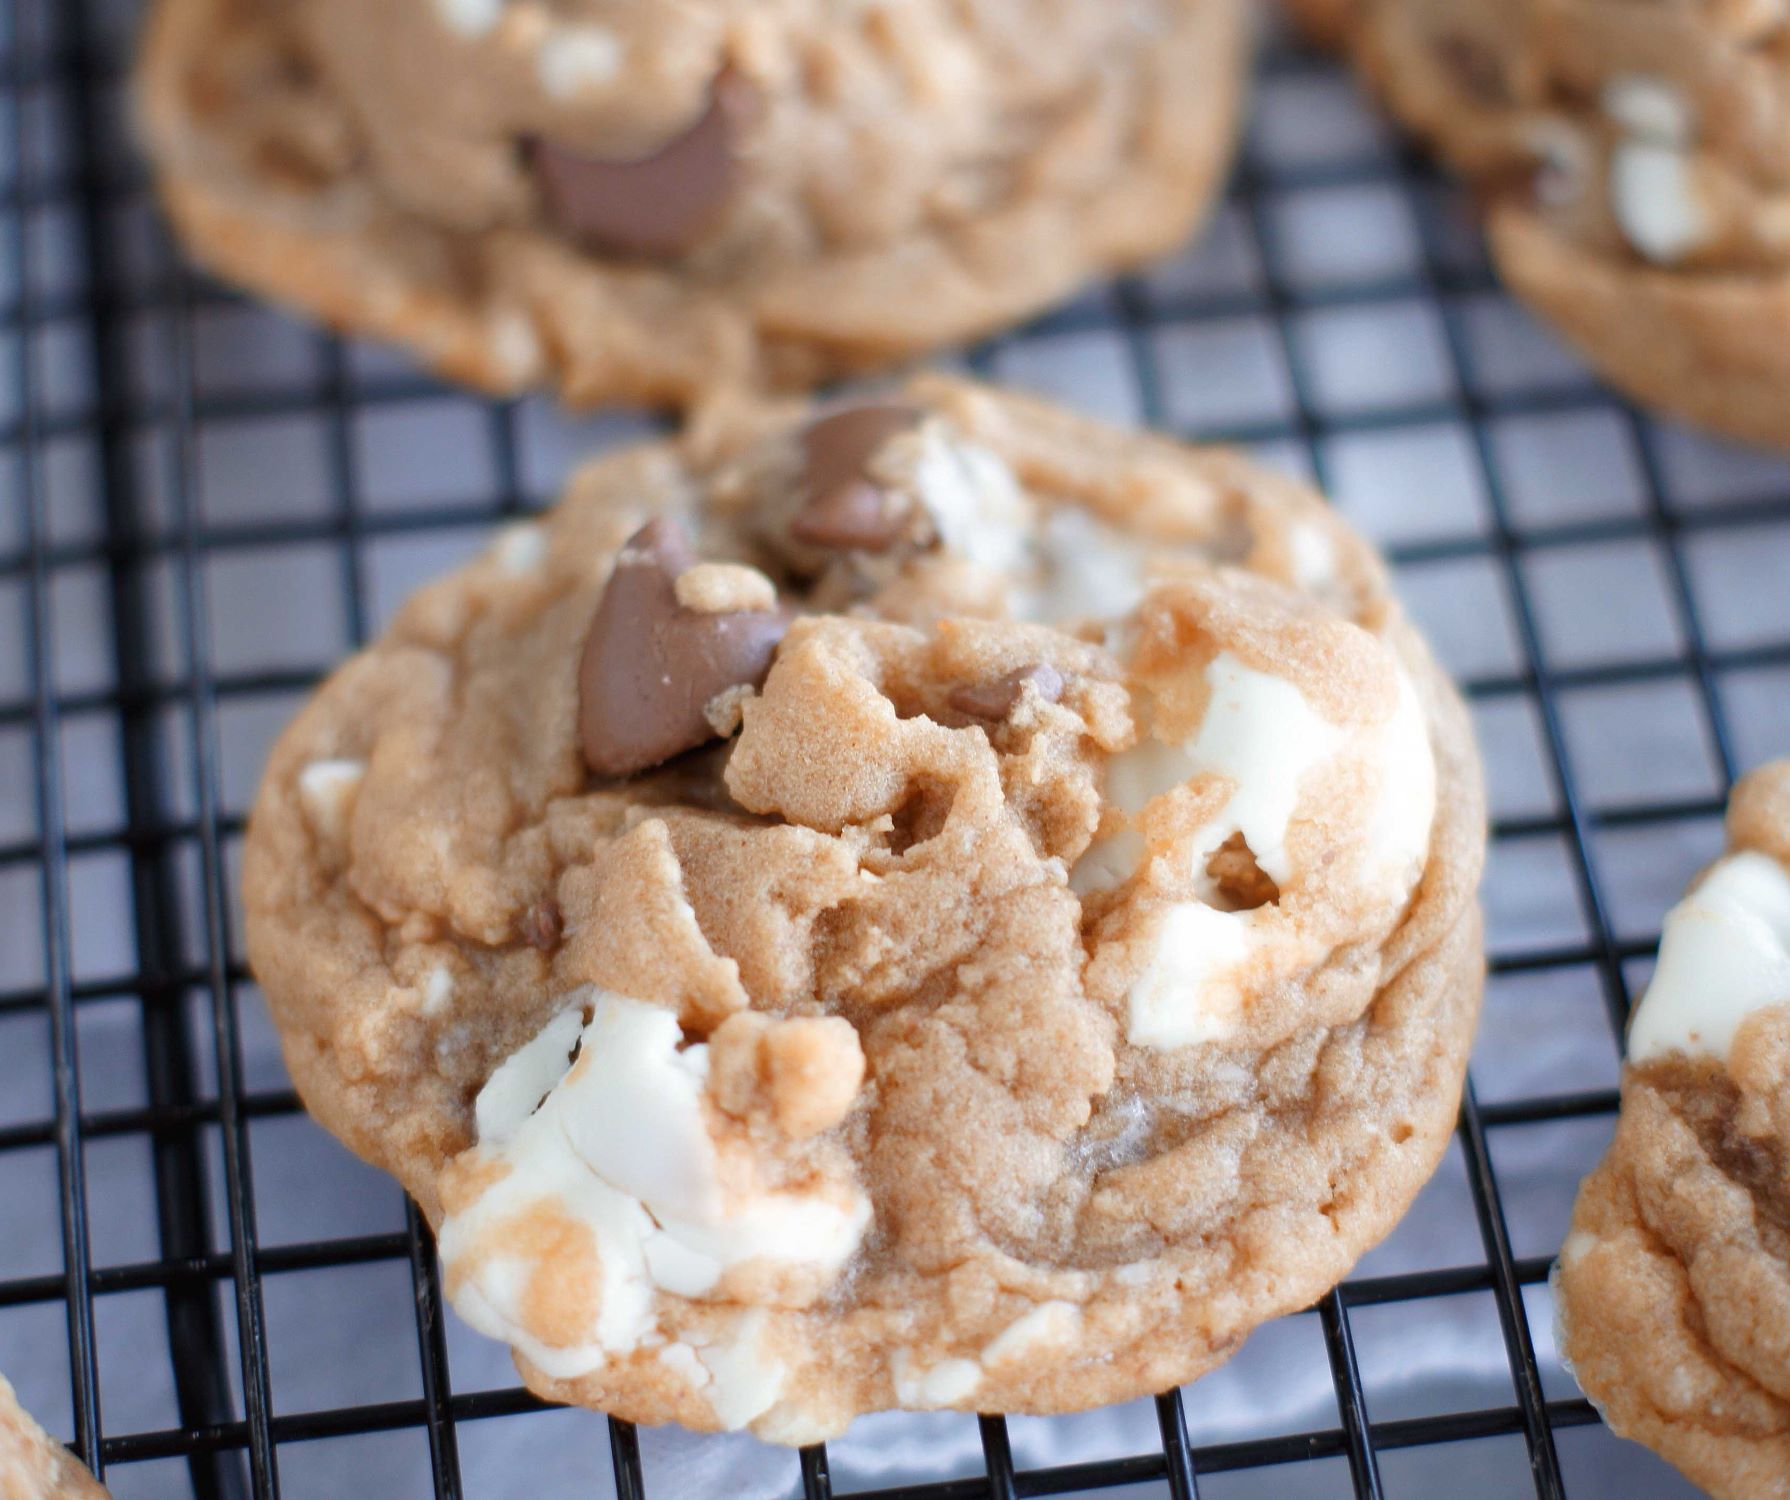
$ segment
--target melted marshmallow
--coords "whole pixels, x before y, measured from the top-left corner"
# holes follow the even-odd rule
[[[725,1181],[704,1106],[708,1046],[679,1047],[682,1032],[672,1011],[605,991],[594,991],[594,1010],[587,1025],[578,1007],[564,1010],[494,1073],[475,1104],[481,1153],[501,1161],[509,1170],[442,1225],[440,1244],[456,1307],[475,1328],[511,1343],[551,1377],[572,1378],[599,1367],[608,1355],[659,1342],[654,1305],[658,1291],[696,1298],[714,1289],[728,1268],[757,1259],[836,1275],[857,1248],[871,1216],[863,1194],[784,1191]],[[516,1255],[479,1253],[520,1239],[514,1222],[546,1211],[586,1229],[601,1267],[581,1326],[567,1342],[545,1343],[525,1312],[534,1263]],[[694,1353],[718,1383],[725,1375],[709,1364],[710,1349]],[[567,1072],[566,1057],[575,1043],[581,1055]]]
[[[1778,861],[1754,850],[1729,855],[1714,865],[1701,884],[1666,915],[1655,974],[1633,1018],[1629,1036],[1628,1057],[1637,1064],[1674,1051],[1726,1060],[1741,1022],[1754,1011],[1790,1001],[1790,875]]]

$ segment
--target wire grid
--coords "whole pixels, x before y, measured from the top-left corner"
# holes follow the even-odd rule
[[[258,1232],[251,1127],[298,1115],[291,1090],[246,1068],[231,855],[242,824],[219,724],[245,704],[295,702],[335,650],[329,641],[298,665],[238,666],[211,616],[225,568],[274,548],[320,560],[301,585],[340,610],[338,647],[362,642],[391,605],[382,547],[410,541],[464,550],[551,490],[530,467],[541,405],[463,403],[475,499],[369,506],[367,431],[399,432],[410,405],[450,394],[393,361],[305,333],[306,378],[288,385],[208,375],[199,356],[206,326],[240,302],[187,272],[145,219],[143,182],[118,126],[133,8],[96,0],[12,0],[7,9],[4,106],[11,405],[0,439],[14,513],[0,537],[0,589],[19,597],[25,671],[15,693],[0,673],[0,728],[27,749],[10,763],[29,780],[30,827],[0,830],[0,881],[27,881],[42,924],[39,973],[0,972],[0,1020],[47,1020],[50,1085],[42,1114],[0,1116],[0,1153],[53,1152],[62,1269],[23,1276],[0,1264],[0,1310],[47,1308],[66,1323],[72,1446],[124,1490],[135,1467],[171,1459],[197,1497],[275,1496],[293,1444],[400,1429],[422,1431],[435,1495],[460,1496],[465,1429],[541,1408],[519,1387],[455,1393],[433,1244],[411,1205],[398,1228],[269,1243]],[[1783,696],[1790,624],[1773,604],[1767,630],[1710,629],[1694,549],[1706,542],[1746,550],[1756,529],[1790,521],[1790,481],[1773,465],[1713,506],[1683,500],[1673,435],[1614,401],[1566,360],[1493,365],[1483,333],[1505,310],[1447,189],[1424,162],[1344,119],[1348,86],[1331,63],[1275,41],[1260,68],[1258,119],[1216,234],[1255,247],[1256,271],[1227,286],[1164,274],[1122,281],[966,357],[979,373],[1025,378],[1052,344],[1120,381],[1151,426],[1253,445],[1348,495],[1356,439],[1458,432],[1483,506],[1477,523],[1438,525],[1387,548],[1405,581],[1437,569],[1457,621],[1477,606],[1448,570],[1463,564],[1492,579],[1515,657],[1464,674],[1481,722],[1510,710],[1534,725],[1539,789],[1531,807],[1496,817],[1493,856],[1548,870],[1577,920],[1562,939],[1493,948],[1494,986],[1546,975],[1596,999],[1615,1039],[1656,932],[1625,920],[1605,844],[1687,827],[1706,852],[1740,757],[1729,696]],[[1407,1450],[1497,1437],[1521,1444],[1521,1482],[1498,1493],[1568,1494],[1562,1444],[1597,1415],[1540,1363],[1550,1249],[1514,1234],[1498,1169],[1500,1143],[1524,1128],[1579,1121],[1606,1132],[1616,1102],[1613,1051],[1605,1071],[1486,1103],[1470,1081],[1458,1130],[1458,1160],[1478,1244],[1458,1263],[1353,1277],[1316,1307],[1338,1417],[1309,1430],[1196,1443],[1181,1391],[1155,1398],[1155,1450],[1036,1468],[1016,1464],[1007,1421],[978,1418],[982,1470],[875,1492],[921,1498],[1087,1493],[1140,1484],[1179,1499],[1225,1493],[1224,1475],[1327,1461],[1336,1493],[1397,1493],[1382,1472]],[[276,1406],[266,1301],[282,1278],[380,1263],[401,1268],[412,1294],[420,1395],[288,1413]],[[1361,1330],[1375,1310],[1471,1294],[1492,1302],[1512,1399],[1471,1409],[1376,1418],[1362,1369]],[[212,520],[204,498],[203,433],[299,412],[319,424],[326,502],[313,513]],[[1574,695],[1684,690],[1709,774],[1682,793],[1650,774],[1622,797],[1586,785],[1591,755],[1573,733]],[[1565,558],[1597,563],[1638,547],[1659,561],[1665,645],[1643,630],[1615,660],[1584,660],[1551,648],[1538,572]],[[1559,517],[1532,515],[1498,447],[1503,423],[1603,422],[1605,463],[1632,479],[1633,507]],[[107,1424],[98,1327],[110,1302],[133,1292],[154,1299],[173,1370],[175,1421],[138,1431]],[[88,1160],[122,1138],[144,1146],[153,1188],[140,1205],[152,1251],[124,1261],[97,1253]],[[1314,244],[1347,253],[1347,223],[1325,218],[1344,192],[1398,208],[1413,228],[1408,256],[1329,279],[1307,273]],[[97,1107],[79,1055],[84,1016],[119,1004],[135,1010],[145,1091],[130,1103]],[[1225,390],[1188,400],[1175,369],[1242,338],[1282,390],[1277,414],[1239,419]],[[102,856],[120,877],[103,919],[124,924],[127,964],[84,975],[75,930],[95,920],[87,866]],[[86,817],[90,789],[65,752],[97,722],[121,788],[111,823]],[[100,620],[111,669],[94,680],[67,682],[58,635],[88,615]],[[658,1497],[632,1428],[607,1423],[614,1493]],[[790,1491],[817,1500],[835,1493],[825,1447],[802,1451]],[[69,530],[62,508],[72,481],[99,507],[96,526]],[[1342,366],[1317,335],[1360,322],[1369,332]],[[1417,357],[1384,331],[1413,322],[1426,334]],[[642,424],[610,417],[591,430],[610,439]]]

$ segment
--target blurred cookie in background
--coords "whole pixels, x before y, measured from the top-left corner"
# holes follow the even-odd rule
[[[1661,411],[1738,438],[1790,448],[1790,10],[1779,0],[1560,3],[1556,0],[1289,0],[1312,35],[1347,52],[1397,116],[1465,176],[1485,211],[1493,256],[1507,284],[1563,333],[1610,382]]]
[[[793,387],[899,359],[1007,325],[1067,296],[1085,279],[1172,250],[1199,220],[1229,161],[1245,61],[1242,0],[902,0],[902,4],[778,0],[160,0],[149,22],[138,78],[140,119],[167,209],[194,255],[213,271],[343,329],[398,341],[439,372],[496,392],[552,384],[577,405],[615,400],[681,406],[728,388]]]
[[[1737,784],[1728,814],[1729,847],[1665,919],[1656,973],[1632,1017],[1618,1128],[1607,1156],[1583,1184],[1556,1273],[1561,1348],[1583,1388],[1613,1430],[1659,1452],[1719,1500],[1770,1500],[1790,1495],[1790,761],[1778,761]]]

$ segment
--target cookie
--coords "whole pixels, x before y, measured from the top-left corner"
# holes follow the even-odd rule
[[[1583,1388],[1614,1430],[1654,1449],[1719,1500],[1790,1498],[1790,761],[1779,761],[1738,783],[1728,814],[1729,848],[1666,916],[1655,975],[1631,1019],[1619,1119],[1608,1154],[1583,1184],[1555,1274],[1560,1346]]]
[[[602,458],[576,476],[559,506],[409,601],[381,640],[334,675],[275,746],[250,824],[243,872],[250,953],[307,1107],[355,1150],[396,1174],[437,1228],[448,1296],[470,1323],[511,1344],[534,1391],[633,1418],[809,1443],[881,1407],[1063,1412],[1170,1387],[1216,1365],[1262,1320],[1308,1305],[1394,1224],[1439,1158],[1454,1119],[1483,976],[1476,892],[1485,836],[1480,774],[1464,709],[1393,600],[1375,553],[1310,491],[1232,454],[1105,427],[1015,394],[934,378],[864,406],[768,410]]]
[[[687,405],[722,388],[803,386],[1001,327],[1064,297],[1092,274],[1142,262],[1181,243],[1205,208],[1228,162],[1244,69],[1243,0],[902,0],[901,4],[779,0],[159,0],[148,27],[138,79],[139,116],[169,214],[194,254],[212,270],[344,329],[398,341],[441,373],[500,393],[551,382],[570,400]]]
[[[106,1500],[107,1492],[63,1445],[49,1436],[19,1404],[11,1384],[0,1374],[0,1500]]]
[[[1346,49],[1397,116],[1464,174],[1485,209],[1494,260],[1508,285],[1566,336],[1607,379],[1637,399],[1685,420],[1755,442],[1790,447],[1790,24],[1782,0],[1665,0],[1645,6],[1606,0],[1293,0],[1293,7],[1317,36]]]

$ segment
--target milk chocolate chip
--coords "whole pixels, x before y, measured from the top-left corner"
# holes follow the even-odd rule
[[[924,413],[911,405],[890,402],[853,406],[816,420],[802,434],[803,466],[799,483],[805,502],[790,524],[790,535],[798,542],[831,549],[882,552],[907,535],[913,517],[903,502],[870,480],[865,471],[878,450],[891,439],[917,425]]]
[[[525,147],[549,215],[561,230],[597,251],[624,256],[665,257],[682,255],[694,248],[719,220],[737,184],[736,142],[754,99],[750,85],[725,71],[715,82],[706,109],[688,129],[651,155],[633,160],[617,160],[583,153],[547,139],[532,138]]]
[[[581,746],[587,767],[601,776],[621,776],[645,769],[717,737],[704,708],[726,690],[762,683],[788,622],[778,610],[696,611],[678,603],[675,579],[695,563],[687,540],[677,524],[660,518],[640,529],[622,549],[594,617],[579,669]]]
[[[1042,700],[1056,703],[1063,692],[1064,678],[1054,667],[1041,663],[1012,671],[988,683],[958,686],[949,694],[948,701],[951,707],[971,717],[992,722],[1005,721],[1022,698],[1026,685],[1031,684]]]

